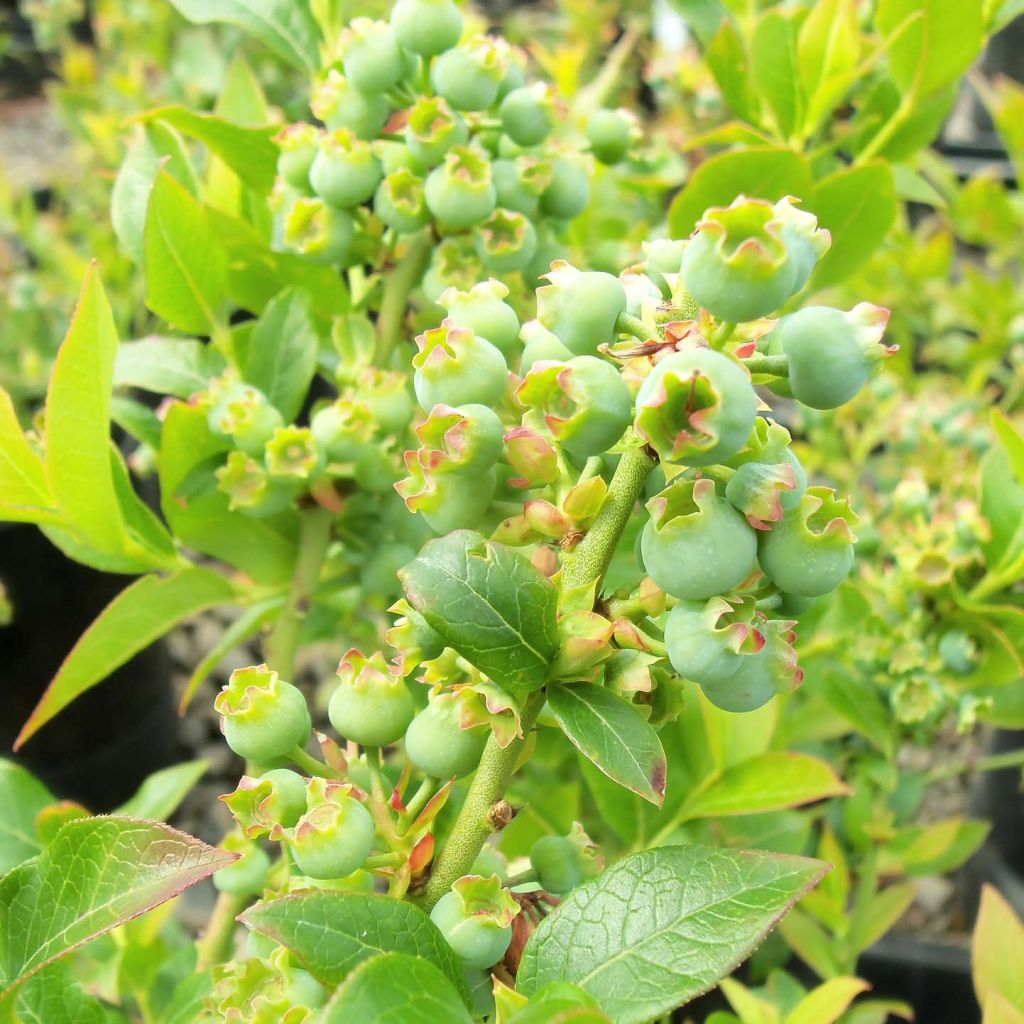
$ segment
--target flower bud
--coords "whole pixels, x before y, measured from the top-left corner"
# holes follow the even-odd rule
[[[241,757],[258,762],[263,762],[287,755],[295,746],[304,744],[311,734],[311,722],[305,699],[297,688],[279,678],[278,674],[264,665],[235,670],[215,700],[215,708],[222,717],[221,726],[228,745]]]
[[[511,306],[505,300],[509,293],[507,286],[493,277],[487,281],[475,283],[467,293],[450,287],[439,298],[439,303],[448,313],[447,319],[456,326],[467,328],[506,354],[517,344],[520,330],[519,320]]]
[[[595,680],[600,674],[599,666],[614,654],[611,643],[614,630],[614,624],[596,612],[580,609],[564,613],[558,620],[560,648],[552,667],[553,677],[570,681]]]
[[[609,274],[601,272],[582,272],[564,261],[556,260],[545,277],[549,283],[537,290],[537,318],[541,325],[555,334],[564,345],[576,354],[594,354],[600,345],[614,340],[616,319],[626,309],[626,293],[618,279]]]
[[[746,372],[729,357],[710,349],[694,348],[672,354],[656,364],[637,394],[635,429],[665,460],[693,466],[703,466],[721,463],[739,451],[745,444],[755,424],[757,409],[757,398]]]
[[[468,328],[459,327],[446,320],[441,326],[427,331],[415,338],[419,351],[413,359],[415,392],[421,408],[431,409],[436,405],[456,406],[470,404],[497,406],[504,396],[508,382],[508,370],[500,350]]]
[[[449,892],[442,896],[431,912],[430,917],[466,968],[484,969],[491,966],[503,957],[511,941],[512,933],[512,922],[520,910],[519,906],[502,884],[497,874],[486,878],[468,874],[456,881]]]
[[[554,483],[559,477],[558,454],[547,439],[539,433],[526,427],[515,427],[505,433],[505,460],[518,475],[510,481],[516,486],[527,487]]]

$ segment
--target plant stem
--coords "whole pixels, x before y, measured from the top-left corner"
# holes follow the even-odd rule
[[[205,933],[197,944],[198,952],[197,969],[201,970],[224,961],[230,954],[237,916],[245,907],[245,897],[226,893],[219,893]]]
[[[437,788],[437,780],[428,776],[420,785],[416,792],[410,799],[400,819],[397,831],[399,836],[405,835],[418,815],[433,795]]]
[[[644,448],[633,448],[623,454],[615,471],[605,500],[595,522],[577,548],[567,556],[561,572],[561,586],[566,591],[598,582],[603,578],[648,475],[655,464],[655,458]]]
[[[432,236],[428,230],[410,240],[405,253],[385,279],[383,296],[377,323],[378,335],[377,366],[386,368],[403,330],[409,295],[419,280],[432,248]]]
[[[972,771],[980,772],[1002,770],[1010,768],[1024,767],[1024,748],[988,756],[971,758],[936,767],[926,774],[925,781],[929,783],[949,778]]]
[[[296,746],[286,755],[291,761],[310,775],[330,779],[339,780],[343,777],[336,772],[332,768],[311,755],[301,746]]]
[[[742,360],[743,364],[753,374],[766,374],[778,377],[789,377],[788,359],[787,355],[764,355],[756,354]]]
[[[494,830],[489,818],[490,810],[502,797],[519,755],[546,699],[542,690],[527,698],[521,715],[522,739],[514,739],[506,748],[500,748],[493,734],[488,740],[465,801],[446,841],[433,867],[426,887],[417,900],[428,913],[457,879],[468,873],[487,838]]]
[[[301,529],[298,551],[287,602],[277,619],[266,646],[269,665],[283,678],[290,681],[294,672],[302,622],[308,610],[309,600],[317,584],[330,539],[332,514],[323,508],[315,507],[302,512]]]
[[[615,329],[617,333],[630,335],[642,342],[650,340],[656,334],[639,318],[623,312],[619,314],[616,320]]]

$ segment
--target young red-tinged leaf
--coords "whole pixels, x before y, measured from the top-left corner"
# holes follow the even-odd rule
[[[341,777],[346,776],[348,769],[348,762],[343,751],[338,743],[328,735],[317,732],[316,737],[326,764]]]
[[[549,687],[548,704],[566,737],[607,776],[657,806],[664,802],[667,765],[664,751],[657,734],[637,708],[622,698],[599,686],[579,682]]]
[[[417,842],[409,856],[409,863],[413,879],[424,872],[433,859],[435,847],[435,838],[432,833],[428,833]]]
[[[415,820],[410,830],[414,833],[429,826],[434,820],[449,798],[455,780],[453,779],[447,782],[431,797]]]
[[[403,814],[407,808],[403,801],[403,795],[411,777],[412,769],[411,763],[407,759],[403,765],[401,773],[399,778],[393,789],[389,804],[392,810]]]
[[[15,741],[15,751],[66,706],[184,619],[209,607],[230,602],[235,590],[225,577],[209,569],[194,567],[163,577],[151,575],[140,578],[120,593],[88,628],[68,655]]]
[[[1024,960],[1024,924],[1004,897],[992,885],[984,885],[982,892],[981,902],[972,941],[972,971],[975,993],[985,1012],[985,1022],[989,1020],[989,1002],[993,995],[1002,996],[1011,1006],[1024,1010],[1024,972],[1020,969]]]
[[[594,880],[573,890],[537,928],[524,951],[516,987],[528,996],[550,981],[569,981],[588,991],[618,1024],[640,1024],[662,1015],[708,990],[743,961],[800,896],[819,881],[829,867],[815,860],[756,851],[736,851],[697,846],[664,847],[627,856]],[[636,984],[637,976],[645,978],[643,987]]]
[[[0,880],[0,998],[55,961],[102,934],[150,910],[236,859],[233,855],[162,824],[112,815],[70,821],[36,859],[21,864]]]

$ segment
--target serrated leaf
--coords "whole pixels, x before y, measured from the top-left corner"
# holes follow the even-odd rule
[[[184,619],[207,608],[232,601],[235,590],[225,577],[209,569],[194,567],[163,577],[151,575],[138,579],[114,598],[81,636],[64,661],[18,736],[15,750],[66,706]]]
[[[398,1024],[472,1024],[472,1019],[452,981],[431,962],[401,953],[383,953],[361,963],[337,990],[319,1018],[325,1024]]]
[[[196,334],[211,334],[220,322],[220,309],[226,297],[227,279],[227,258],[222,244],[211,228],[204,207],[163,168],[156,176],[148,204],[144,237],[144,262],[146,281],[146,302],[150,309],[180,330]]]
[[[590,992],[617,1024],[640,1024],[662,1015],[708,990],[744,959],[802,894],[820,879],[828,867],[814,860],[752,851],[724,850],[698,846],[664,847],[627,856],[594,880],[575,889],[539,925],[526,945],[517,977],[517,988],[529,995],[551,980],[567,980]]]
[[[363,962],[381,953],[401,953],[430,963],[444,972],[462,995],[468,999],[465,974],[450,947],[429,917],[415,905],[378,894],[347,893],[327,890],[310,890],[259,903],[245,911],[240,919],[248,928],[269,936],[292,951],[310,973],[328,987],[337,986]]]
[[[133,387],[158,394],[171,395],[185,399],[206,388],[212,378],[224,368],[224,358],[216,349],[197,340],[152,336],[136,341],[122,343],[118,348],[115,360],[113,384],[119,387]]]
[[[171,0],[173,6],[187,19],[198,24],[217,22],[232,24],[255,36],[277,56],[303,72],[316,73],[320,67],[319,46],[320,34],[307,2],[297,3],[292,0]]]
[[[980,908],[972,940],[972,977],[978,1001],[986,1011],[993,993],[1000,995],[1016,1007],[1024,1007],[1024,973],[1019,969],[1024,957],[1024,925],[1010,904],[993,886],[986,884],[982,889]]]
[[[60,524],[62,519],[48,485],[42,460],[30,446],[21,428],[10,395],[0,387],[0,521]]]
[[[129,800],[116,809],[115,814],[152,820],[165,821],[175,812],[183,800],[207,770],[209,763],[203,760],[192,760],[160,770],[148,776]]]
[[[235,857],[165,825],[133,819],[107,816],[70,821],[38,857],[19,866],[0,881],[0,997],[12,991],[40,970],[98,936],[160,904],[233,861]]]
[[[525,558],[504,545],[486,540],[474,531],[460,530],[428,542],[417,557],[398,573],[408,600],[450,647],[518,699],[543,686],[559,644],[556,616],[557,597],[554,585]]]
[[[699,166],[669,208],[669,229],[673,238],[684,238],[689,235],[704,212],[711,206],[727,206],[740,194],[775,202],[787,194],[806,200],[813,192],[810,166],[804,158],[791,150],[778,147],[749,147],[741,150],[723,153],[710,158]]]
[[[726,770],[714,781],[692,796],[684,805],[683,819],[749,814],[796,806],[828,797],[846,794],[850,791],[825,761],[807,754],[771,751],[740,763]]]
[[[35,823],[37,814],[56,800],[43,783],[37,779],[26,769],[12,761],[0,758],[0,876],[38,853],[42,846],[36,832]]]
[[[585,683],[553,685],[547,692],[548,704],[566,737],[602,772],[619,784],[659,807],[664,801],[667,769],[665,754],[657,734],[637,708],[603,687]]]
[[[241,367],[242,376],[246,381],[262,391],[287,421],[293,420],[301,408],[317,365],[319,338],[312,316],[310,301],[307,293],[294,289],[287,289],[271,300],[253,330]]]

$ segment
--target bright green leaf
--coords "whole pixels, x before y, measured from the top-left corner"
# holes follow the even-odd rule
[[[809,137],[840,101],[853,82],[859,54],[859,36],[856,0],[819,0],[811,8],[800,30],[797,47],[800,86],[807,103],[802,128],[804,137]]]
[[[738,195],[761,198],[774,202],[788,194],[803,199],[813,194],[810,166],[802,156],[788,149],[771,147],[750,147],[717,155],[699,166],[673,201],[669,211],[669,228],[673,238],[684,238],[689,235],[704,212],[712,206],[728,206]]]
[[[1024,1024],[1024,1010],[1015,1006],[1000,993],[994,992],[989,995],[985,1003],[982,1024]]]
[[[916,889],[912,883],[901,883],[884,888],[873,894],[865,906],[863,912],[859,912],[851,922],[849,932],[849,941],[852,948],[857,952],[863,951],[887,934],[910,906],[916,895]]]
[[[429,917],[415,905],[376,894],[349,893],[327,890],[310,890],[259,903],[247,910],[240,918],[247,927],[270,937],[288,948],[317,979],[329,987],[337,986],[362,963],[381,953],[399,953],[418,958],[443,971],[462,994],[468,997],[464,973],[453,952]]]
[[[575,889],[536,929],[525,947],[517,978],[517,989],[529,995],[551,980],[567,980],[590,992],[617,1024],[641,1024],[669,1011],[709,989],[744,959],[803,893],[818,882],[828,867],[814,860],[752,851],[735,851],[696,846],[664,847],[627,856],[594,880]]]
[[[785,11],[770,9],[760,16],[755,27],[751,47],[751,73],[753,86],[764,99],[771,112],[776,134],[782,139],[789,139],[804,120],[804,96],[801,90],[797,44],[804,10]]]
[[[857,673],[851,672],[837,661],[818,659],[806,666],[806,688],[820,698],[845,719],[862,735],[889,757],[895,750],[895,739],[891,713],[881,697],[877,687]]]
[[[1016,1007],[1024,1007],[1024,972],[1019,968],[1024,960],[1024,924],[1004,897],[992,885],[983,885],[980,907],[972,939],[972,974],[975,992],[982,1007],[986,1009],[991,995],[998,993]]]
[[[43,783],[38,780],[25,768],[9,760],[0,759],[0,877],[24,861],[36,855],[41,850],[41,844],[36,833],[35,822],[37,814],[46,807],[55,802],[55,798]]]
[[[30,446],[19,424],[10,395],[0,387],[0,520],[12,522],[52,523],[57,524],[62,521],[49,489],[42,460]]]
[[[198,24],[222,22],[234,25],[254,35],[277,56],[301,71],[314,73],[320,69],[319,45],[320,34],[307,2],[291,0],[171,0],[174,7],[187,19]]]
[[[609,778],[659,807],[664,802],[666,779],[666,757],[657,734],[638,709],[621,697],[599,686],[585,683],[552,685],[547,694],[549,706],[566,737]]]
[[[197,334],[211,334],[220,322],[220,309],[226,297],[227,279],[227,258],[220,240],[210,226],[205,209],[164,169],[156,177],[149,200],[144,237],[144,262],[146,278],[146,302],[150,309],[180,330]]]
[[[732,1008],[737,1013],[742,1024],[779,1024],[780,1020],[779,1012],[773,1005],[733,978],[723,978],[719,986]]]
[[[784,1024],[833,1024],[847,1009],[855,997],[870,988],[868,983],[856,977],[839,977],[828,980],[811,991],[785,1018]]]
[[[881,850],[879,858],[879,871],[884,874],[906,873],[915,876],[941,874],[959,867],[982,845],[991,827],[989,822],[953,817],[925,825],[914,825],[901,829],[891,841]]]
[[[734,114],[742,120],[756,125],[760,123],[759,104],[752,88],[749,61],[742,37],[731,19],[723,19],[705,52],[705,60],[721,90],[724,101]]]
[[[67,657],[19,734],[16,749],[66,706],[184,619],[205,609],[234,600],[234,589],[224,576],[209,569],[194,567],[164,577],[151,575],[140,578],[115,597],[79,639]]]
[[[132,797],[113,812],[120,815],[160,821],[166,821],[177,809],[183,800],[210,766],[204,760],[194,760],[159,770],[146,778]]]
[[[105,932],[158,905],[231,862],[234,856],[161,824],[114,817],[79,818],[67,824],[38,857],[15,868],[0,881],[0,996],[19,986],[38,971]]]
[[[211,378],[224,368],[224,357],[211,346],[197,340],[152,336],[137,341],[121,343],[117,351],[114,368],[114,385],[120,387],[133,387],[159,394],[170,395],[185,399],[206,388]]]
[[[502,544],[488,541],[474,531],[460,530],[428,542],[417,557],[398,573],[408,599],[448,645],[518,700],[544,685],[559,642],[556,619],[557,596],[554,585],[525,558]]]
[[[360,964],[337,990],[322,1014],[322,1024],[398,1024],[472,1024],[472,1019],[452,981],[431,962],[398,952],[388,952],[373,957]]]

